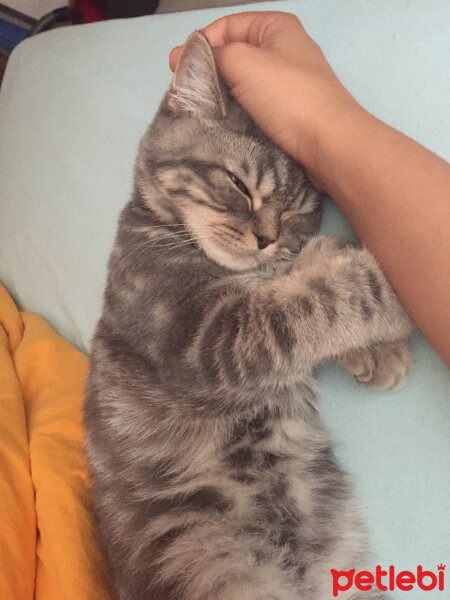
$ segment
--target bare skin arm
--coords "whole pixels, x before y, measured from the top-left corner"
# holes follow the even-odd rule
[[[446,364],[450,367],[450,169],[448,163],[412,140],[362,111],[345,130],[329,141],[322,151],[325,163],[333,164],[333,170],[321,174],[324,186],[337,201],[358,235],[376,256],[405,306]]]
[[[333,196],[366,246],[374,253],[407,309],[445,362],[450,366],[450,168],[448,163],[417,143],[377,119],[362,108],[338,80],[317,44],[307,35],[298,19],[286,13],[270,12],[248,12],[221,18],[203,30],[215,48],[215,56],[222,74],[235,97],[265,132],[279,145],[305,166],[314,185]],[[180,49],[175,47],[170,56],[171,69],[175,67]]]

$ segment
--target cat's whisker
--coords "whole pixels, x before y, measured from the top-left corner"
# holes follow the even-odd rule
[[[187,236],[175,235],[165,235],[161,236],[158,236],[145,241],[146,244],[158,243],[162,241],[170,241],[170,240],[174,241],[187,239]]]
[[[187,237],[192,238],[191,234],[187,233],[179,234],[172,233],[170,234],[162,235],[149,238],[144,241],[140,244],[141,246],[148,245],[153,245],[161,241],[168,241],[172,240],[174,242],[179,241],[184,241]]]
[[[163,248],[176,247],[182,245],[183,245],[194,242],[195,241],[191,238],[187,239],[175,239],[171,241],[167,241],[167,240],[162,243],[155,243],[151,244],[151,247],[158,248]]]
[[[162,244],[153,246],[153,247],[158,248],[164,248],[168,250],[174,250],[178,248],[186,246],[193,243],[193,240],[185,240],[187,241],[177,243],[175,244]]]
[[[212,238],[207,234],[196,235],[195,238],[191,238],[190,240],[181,241],[180,243],[171,245],[172,244],[162,244],[158,246],[153,247],[165,247],[166,251],[173,250],[177,249],[181,247],[186,246],[190,243],[196,244],[202,241],[209,240]],[[203,248],[194,248],[193,251],[197,251],[201,252]]]
[[[131,232],[138,233],[150,234],[157,229],[161,229],[180,228],[179,232],[175,231],[169,233],[177,234],[175,233],[184,233],[186,230],[186,226],[182,223],[178,224],[153,225],[145,226],[125,226],[124,229]]]
[[[181,242],[180,243],[171,245],[172,244],[161,245],[158,247],[165,247],[169,249],[176,249],[176,248],[188,245],[190,243],[194,244],[209,238],[203,237],[200,238],[195,238]],[[201,248],[198,249],[201,250]]]
[[[160,228],[175,227],[179,226],[180,227],[184,227],[186,226],[185,223],[166,223],[168,224],[153,225],[149,226],[149,229]]]
[[[166,235],[156,236],[148,240],[149,241],[154,242],[158,242],[162,240],[169,240],[171,239],[175,241],[178,240],[183,240],[187,238],[192,238],[192,234],[168,234]]]
[[[199,248],[195,248],[186,253],[181,255],[179,258],[186,258],[186,257],[195,253],[200,253],[203,251]]]

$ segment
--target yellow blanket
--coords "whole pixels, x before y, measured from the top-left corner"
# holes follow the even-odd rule
[[[111,600],[104,567],[94,537],[83,443],[81,416],[84,383],[88,364],[86,357],[63,339],[38,316],[19,312],[4,288],[0,285],[0,600]]]

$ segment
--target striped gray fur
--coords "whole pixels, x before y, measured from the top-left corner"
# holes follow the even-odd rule
[[[366,564],[365,537],[348,479],[334,458],[331,441],[319,418],[314,392],[313,370],[321,360],[335,356],[360,381],[383,389],[400,386],[411,363],[407,339],[413,325],[370,252],[352,247],[336,239],[315,237],[319,222],[319,196],[296,163],[268,140],[234,101],[218,76],[207,40],[197,32],[185,46],[174,81],[140,146],[136,164],[134,195],[122,213],[111,257],[103,311],[93,342],[85,412],[86,440],[99,538],[119,600],[330,600],[331,570],[360,569]],[[341,594],[342,600],[360,600],[354,590]],[[360,598],[382,598],[366,592]]]

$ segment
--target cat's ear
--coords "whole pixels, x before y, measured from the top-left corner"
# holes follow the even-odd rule
[[[169,107],[176,112],[186,112],[200,117],[212,119],[224,117],[226,113],[224,99],[211,46],[203,33],[197,31],[192,34],[185,43],[178,61],[169,96]]]

